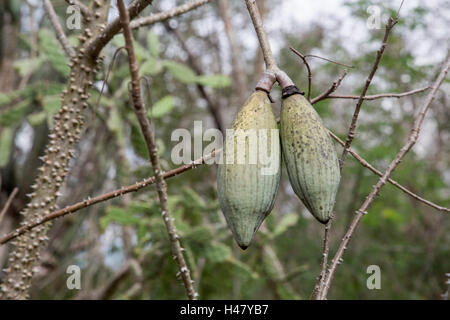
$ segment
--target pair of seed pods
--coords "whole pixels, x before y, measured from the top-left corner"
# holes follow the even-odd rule
[[[227,134],[224,145],[223,158],[218,167],[217,187],[220,206],[223,213],[237,243],[244,250],[248,247],[261,224],[273,208],[281,177],[281,158],[283,158],[293,190],[313,216],[322,223],[327,223],[332,212],[340,179],[338,158],[330,137],[320,117],[310,103],[294,85],[288,85],[283,88],[279,131],[271,106],[271,102],[266,91],[256,89],[238,113],[231,126],[232,134]]]

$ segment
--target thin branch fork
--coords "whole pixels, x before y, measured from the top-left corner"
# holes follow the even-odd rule
[[[331,262],[324,285],[321,292],[319,294],[319,299],[326,299],[327,293],[331,282],[336,271],[338,265],[343,261],[342,257],[348,244],[362,217],[366,214],[369,207],[379,193],[382,188],[388,180],[390,176],[400,163],[404,157],[411,149],[417,141],[425,116],[436,95],[438,90],[446,76],[450,67],[450,58],[448,58],[445,63],[439,75],[432,85],[424,104],[416,118],[416,119],[406,142],[389,165],[383,176],[379,180],[356,213],[347,231],[344,236],[336,253]]]
[[[337,90],[337,89],[340,85],[342,81],[346,76],[347,75],[347,71],[345,68],[344,71],[340,77],[336,80],[333,83],[330,87],[329,89],[328,89],[324,92],[311,100],[311,104],[314,104],[322,100],[327,98],[332,93]]]
[[[122,0],[117,0],[122,27],[128,54],[128,59],[131,78],[131,95],[136,115],[138,119],[141,130],[144,137],[149,154],[151,163],[155,173],[156,184],[162,215],[169,237],[173,254],[177,264],[189,299],[195,300],[197,297],[190,274],[190,272],[184,258],[174,222],[169,211],[167,195],[167,187],[162,172],[155,142],[152,128],[147,115],[147,110],[142,100],[138,67],[134,50],[133,41],[133,36],[129,25],[130,21],[128,12]]]
[[[353,140],[355,134],[356,124],[364,98],[375,74],[377,70],[383,54],[387,45],[388,38],[390,33],[392,29],[398,22],[398,18],[393,19],[391,16],[386,26],[384,37],[380,48],[377,52],[376,58],[370,73],[366,81],[359,98],[354,112],[345,143],[345,145],[340,161],[340,166],[341,171],[349,148]]]

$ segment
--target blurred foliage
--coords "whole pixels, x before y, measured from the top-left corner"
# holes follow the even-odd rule
[[[168,180],[169,207],[179,233],[187,262],[202,299],[308,299],[318,274],[322,251],[323,226],[317,223],[294,195],[284,171],[275,208],[247,251],[241,252],[233,241],[218,204],[215,181],[215,166],[204,165]],[[129,299],[182,299],[186,297],[171,251],[154,186],[138,192],[87,208],[56,223],[52,230],[52,241],[47,253],[50,257],[35,280],[31,296],[36,299],[68,299],[78,297],[93,298],[90,294],[105,286],[130,256],[139,261],[143,272],[143,291],[129,295],[128,291],[137,281],[132,271],[128,273],[108,298]],[[386,185],[357,230],[332,283],[328,298],[351,299],[413,299],[438,298],[445,290],[445,274],[450,268],[449,218],[406,195],[391,185]],[[183,49],[170,32],[158,25],[135,32],[135,47],[140,75],[147,78],[149,86],[142,80],[144,96],[149,109],[148,115],[154,125],[160,157],[164,171],[177,167],[170,161],[172,147],[178,142],[169,140],[175,127],[193,131],[193,120],[203,120],[203,130],[214,125],[205,103],[196,90],[201,84],[224,108],[221,112],[229,124],[237,109],[228,54],[224,54],[226,38],[217,36],[223,31],[216,5],[211,3],[176,19],[179,28],[204,70],[204,75],[197,75],[190,66]],[[125,51],[118,55],[101,99],[99,92],[115,51],[125,43],[119,34],[104,50],[105,59],[103,70],[97,76],[89,103],[91,112],[86,131],[77,149],[59,207],[135,182],[152,175],[146,147],[130,102],[128,88],[130,78]],[[24,158],[37,159],[37,155],[23,145],[45,146],[45,128],[51,128],[69,70],[66,57],[61,49],[47,20],[43,18],[36,35],[22,34],[14,67],[20,77],[31,76],[21,89],[0,93],[0,167],[4,186],[23,184],[26,176],[14,174],[26,168],[36,171],[38,164],[27,162]],[[346,40],[332,29],[340,27],[319,20],[310,26],[295,24],[286,30],[279,30],[276,36],[281,48],[277,56],[280,65],[303,90],[307,90],[307,73],[300,60],[289,49],[290,45],[305,54],[312,53],[353,65],[338,92],[359,95],[385,30],[365,30],[368,5],[380,5],[383,15],[396,13],[396,2],[358,0],[345,3],[350,17],[367,38],[352,42],[353,49],[342,44]],[[426,152],[411,151],[395,172],[392,178],[425,198],[446,207],[450,206],[448,170],[449,148],[448,144],[450,115],[444,98],[438,98],[426,121],[433,124],[433,131],[423,132],[431,143],[419,141]],[[439,8],[418,3],[416,8],[402,11],[399,23],[394,29],[369,93],[401,92],[427,85],[435,76],[437,66],[418,62],[407,36],[414,32],[427,32],[429,26],[423,22],[438,14]],[[424,94],[402,99],[366,101],[362,109],[353,146],[368,162],[383,171],[402,145]],[[336,207],[336,216],[331,235],[331,255],[335,250],[346,227],[378,178],[349,156],[346,161]],[[356,101],[351,100],[324,100],[314,105],[328,127],[344,139]],[[254,36],[244,6],[233,1],[231,5],[234,27],[243,50],[243,72],[250,80],[253,75],[256,49],[249,47],[240,36],[241,29]],[[313,71],[312,97],[321,93],[342,73],[343,67],[309,57]],[[82,290],[78,292],[65,289],[66,266],[77,263],[82,269]],[[382,290],[368,290],[366,267],[373,264],[381,266]],[[275,19],[280,1],[267,1],[267,19]],[[37,55],[31,56],[32,35],[36,38]],[[54,5],[59,15],[64,15],[65,5]],[[10,0],[18,11],[27,4]],[[21,23],[27,24],[28,15],[22,10]],[[76,31],[69,34],[71,43],[76,44]],[[275,113],[279,113],[279,101],[274,106]],[[279,100],[277,88],[272,95]],[[22,207],[27,203],[23,196]]]

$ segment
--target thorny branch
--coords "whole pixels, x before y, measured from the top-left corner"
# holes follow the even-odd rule
[[[136,115],[138,119],[141,130],[144,137],[149,154],[151,163],[155,174],[156,186],[159,198],[162,216],[164,220],[171,244],[172,253],[177,263],[186,291],[188,298],[192,300],[196,300],[197,294],[195,291],[188,267],[185,261],[176,228],[168,206],[167,187],[165,180],[164,180],[156,145],[155,142],[152,127],[147,116],[147,109],[142,100],[138,67],[134,50],[133,41],[133,36],[129,24],[130,22],[128,12],[122,0],[117,0],[124,37],[128,54],[128,59],[131,78],[131,95]]]
[[[368,209],[390,176],[400,163],[404,157],[411,149],[417,141],[425,116],[436,95],[438,90],[446,76],[450,67],[450,58],[447,59],[439,75],[431,87],[431,90],[428,94],[426,100],[415,120],[412,128],[406,142],[389,165],[384,173],[365,200],[362,205],[357,211],[347,231],[344,236],[336,253],[332,260],[323,286],[321,292],[319,292],[319,299],[326,299],[328,290],[331,282],[336,271],[337,266],[343,261],[342,257],[348,244],[362,217],[366,214]]]
[[[384,37],[380,48],[377,52],[377,56],[373,65],[370,73],[366,81],[359,98],[354,112],[345,143],[345,145],[340,161],[340,166],[342,172],[342,170],[347,153],[355,135],[356,124],[364,98],[375,74],[377,70],[383,54],[385,50],[391,29],[396,25],[398,21],[398,17],[394,18],[390,17],[385,29]]]

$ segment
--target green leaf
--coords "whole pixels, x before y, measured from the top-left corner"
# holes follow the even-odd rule
[[[69,76],[70,70],[67,64],[68,62],[67,58],[59,44],[56,41],[53,32],[47,29],[41,29],[39,32],[39,43],[42,51],[46,56],[54,69],[59,72],[62,76],[66,77]]]
[[[149,49],[151,56],[155,57],[153,58],[158,58],[159,54],[159,47],[160,45],[159,38],[154,32],[150,31],[147,34],[147,45]]]
[[[21,121],[25,116],[28,110],[28,107],[30,103],[30,99],[27,99],[18,104],[11,108],[9,108],[4,111],[0,113],[0,125],[9,126],[13,125]]]
[[[293,226],[297,223],[298,219],[298,215],[294,213],[289,213],[282,217],[282,219],[277,223],[272,236],[276,237],[284,233],[289,227]]]
[[[183,201],[187,206],[193,208],[191,207],[202,209],[206,208],[206,204],[205,202],[199,194],[194,190],[188,187],[184,187],[183,190]]]
[[[181,82],[188,84],[195,83],[196,79],[197,81],[197,76],[193,70],[187,66],[183,64],[173,61],[164,61],[163,63],[167,70],[172,74],[174,78]]]
[[[260,276],[255,272],[251,270],[250,266],[240,261],[233,258],[228,261],[231,263],[232,269],[232,273],[237,275],[244,279],[246,279],[250,278],[255,280]]]
[[[35,72],[42,64],[43,60],[41,57],[35,57],[37,58],[32,58],[17,60],[14,62],[14,66],[18,71],[18,72],[21,76],[25,76],[26,74]]]
[[[13,132],[12,128],[6,127],[1,130],[0,143],[0,167],[5,166],[7,163],[9,159],[11,149],[11,145],[13,138]]]
[[[44,121],[45,121],[47,117],[46,113],[42,111],[43,112],[34,113],[28,116],[27,118],[30,125],[34,126],[38,125]]]
[[[163,69],[163,65],[160,61],[153,58],[150,58],[140,65],[139,72],[140,76],[151,75],[149,76],[154,76],[160,73]]]
[[[141,132],[139,128],[136,124],[132,124],[131,127],[131,134],[130,138],[132,146],[134,150],[137,155],[143,158],[147,158],[148,154],[146,144]]]
[[[214,263],[218,263],[226,261],[232,258],[232,253],[231,249],[227,246],[221,243],[217,242],[213,242],[206,245],[204,253],[206,258],[211,262]]]
[[[140,224],[142,220],[141,219],[130,214],[124,209],[116,206],[109,206],[106,211],[106,215],[100,219],[100,225],[102,229],[104,229],[112,222],[114,222],[123,225],[138,225]]]
[[[279,283],[277,285],[277,292],[281,299],[284,300],[299,300],[302,298],[294,292],[287,286],[285,284]]]
[[[43,98],[43,108],[46,113],[50,116],[56,114],[61,106],[61,100],[59,95],[50,95],[52,96],[47,96]]]
[[[224,75],[203,75],[197,77],[196,82],[204,86],[208,86],[214,88],[224,88],[229,86],[230,84],[230,79],[228,76]]]
[[[203,226],[196,226],[191,228],[184,234],[183,238],[188,241],[196,242],[202,244],[204,244],[211,240],[213,235],[211,230],[207,227]]]
[[[173,109],[175,105],[173,96],[167,95],[156,102],[153,106],[148,112],[148,116],[152,118],[160,118],[169,113]]]

